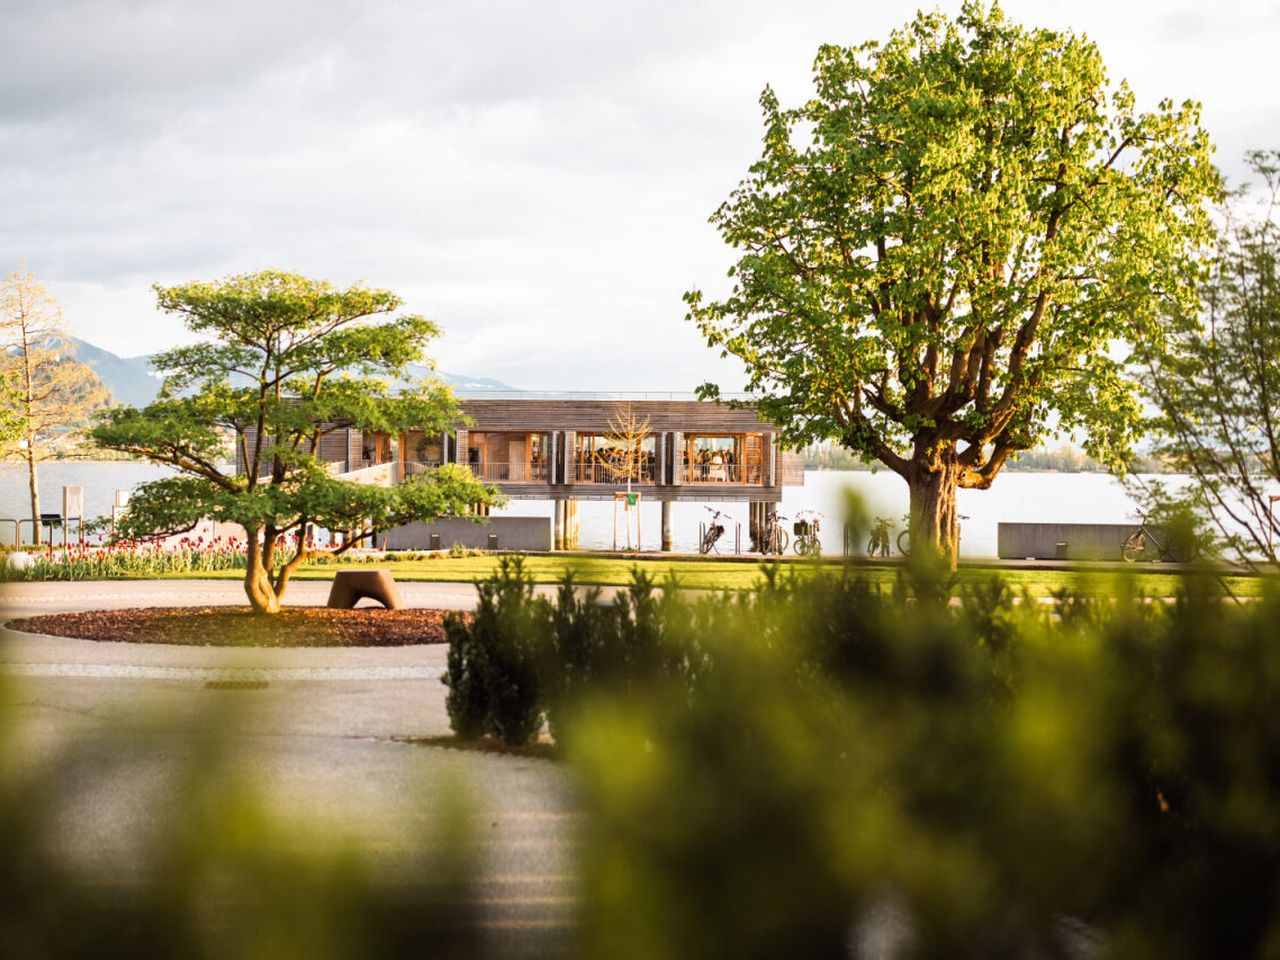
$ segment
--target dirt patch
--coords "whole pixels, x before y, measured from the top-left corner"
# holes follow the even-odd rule
[[[385,647],[443,643],[446,639],[443,627],[445,611],[421,608],[393,610],[377,608],[342,610],[319,607],[289,607],[274,616],[257,615],[248,607],[206,606],[137,608],[45,615],[10,621],[9,628],[20,631],[102,641],[205,646],[284,647]]]

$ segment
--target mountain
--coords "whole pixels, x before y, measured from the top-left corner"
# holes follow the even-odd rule
[[[121,404],[141,406],[153,400],[162,385],[160,379],[153,371],[150,356],[125,358],[77,338],[69,338],[76,348],[76,357],[94,370]],[[463,374],[435,371],[436,376],[461,396],[492,391],[523,392],[497,380]],[[409,372],[414,379],[431,375],[432,371],[424,365],[410,365]]]
[[[141,406],[153,400],[160,387],[160,380],[153,373],[148,357],[123,358],[103,349],[76,338],[70,338],[75,348],[76,358],[94,370],[110,390],[117,401],[124,405]]]

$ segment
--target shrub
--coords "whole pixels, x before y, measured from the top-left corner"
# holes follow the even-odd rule
[[[450,690],[447,701],[452,727],[458,736],[473,736],[482,729],[510,745],[523,745],[537,737],[542,725],[543,708],[538,685],[538,657],[545,644],[548,605],[533,596],[533,581],[525,572],[522,557],[503,555],[493,576],[477,584],[479,603],[470,625],[457,616],[446,619],[449,641],[448,668],[443,680]]]
[[[487,665],[483,646],[476,641],[476,635],[470,623],[459,614],[450,613],[445,616],[444,624],[448,645],[446,673],[440,678],[449,690],[446,696],[446,707],[452,731],[462,739],[475,739],[488,731],[489,705],[486,677]]]

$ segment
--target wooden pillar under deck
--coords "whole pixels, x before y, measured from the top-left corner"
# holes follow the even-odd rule
[[[579,525],[578,502],[574,497],[563,500],[564,508],[564,550],[579,550]]]
[[[553,537],[553,549],[558,551],[565,549],[565,500],[557,498],[554,502]]]
[[[661,505],[661,551],[668,552],[673,550],[672,516],[673,508],[673,502],[669,500],[662,500]]]
[[[750,501],[749,506],[749,527],[750,549],[754,552],[758,552],[761,543],[768,510],[768,504],[760,501]]]

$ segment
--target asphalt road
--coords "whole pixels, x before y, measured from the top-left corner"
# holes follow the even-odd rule
[[[141,868],[148,835],[173,812],[175,777],[193,764],[205,765],[215,783],[249,782],[273,813],[301,825],[316,843],[338,838],[369,861],[380,883],[412,882],[448,840],[440,831],[459,827],[443,817],[452,797],[471,813],[462,841],[473,856],[477,877],[466,907],[476,910],[483,936],[536,953],[565,942],[574,898],[575,807],[567,770],[551,761],[419,745],[407,741],[449,734],[441,674],[446,651],[443,646],[347,650],[261,650],[134,645],[26,635],[3,629],[0,633],[0,676],[7,708],[0,711],[13,745],[4,760],[13,770],[54,775],[59,788],[47,801],[56,810],[61,843],[77,863],[116,875]],[[43,613],[121,607],[243,603],[239,584],[220,581],[117,582],[0,584],[0,620]],[[407,604],[463,609],[474,605],[474,588],[457,584],[403,584]],[[300,582],[290,587],[291,604],[322,603],[329,584]]]

